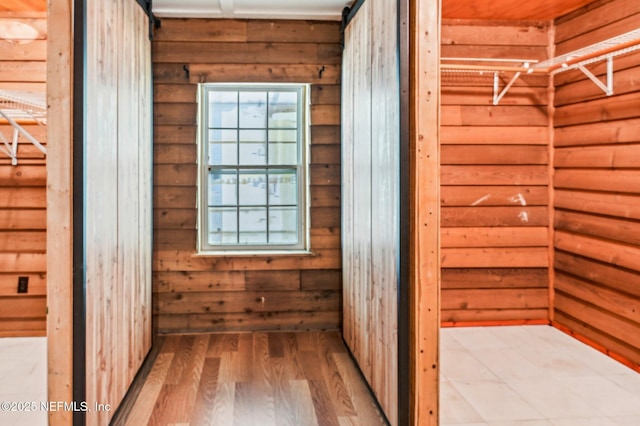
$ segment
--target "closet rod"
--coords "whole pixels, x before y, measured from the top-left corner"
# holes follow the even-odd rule
[[[534,73],[546,73],[546,70],[542,69],[538,69],[529,67],[529,68],[522,66],[501,66],[481,65],[459,64],[441,64],[441,70],[453,70],[466,71],[505,72],[511,72]]]
[[[550,73],[563,68],[567,68],[573,65],[593,59],[616,53],[616,52],[635,47],[640,46],[640,39],[635,39],[595,51],[594,52],[574,57],[570,57],[566,60],[546,67],[536,68],[548,73]]]
[[[597,60],[600,58],[605,59],[609,56],[614,56],[627,53],[628,49],[635,50],[640,49],[640,29],[591,45],[596,48],[599,44],[617,43],[594,51],[580,54],[583,49],[541,62],[536,60],[500,58],[441,58],[441,70],[475,71],[498,72],[549,73],[559,72],[585,62]],[[525,65],[520,66],[459,63],[454,62],[520,63]],[[620,38],[624,41],[617,42]],[[628,40],[629,36],[634,38]]]

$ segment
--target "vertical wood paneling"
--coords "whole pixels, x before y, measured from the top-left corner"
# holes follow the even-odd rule
[[[549,286],[549,280],[539,273],[548,267],[548,171],[550,120],[547,110],[549,89],[547,77],[522,76],[496,106],[492,105],[492,75],[442,73],[442,174],[442,323],[448,324],[495,321],[504,322],[546,320],[548,302],[542,302],[538,294]],[[479,21],[475,24],[446,21],[443,25],[443,56],[518,57],[543,60],[547,55],[547,27],[543,25],[522,24],[496,25]],[[523,278],[518,280],[518,287],[501,288],[515,272]],[[500,88],[504,87],[512,76],[504,73],[500,78]],[[461,291],[460,284],[466,275],[468,282]]]
[[[151,345],[150,333],[151,259],[151,175],[150,171],[151,153],[150,45],[146,15],[136,2],[120,0],[112,2],[87,2],[87,39],[85,145],[85,189],[86,341],[87,401],[108,402],[115,407],[119,405]],[[87,424],[107,424],[114,411],[87,412]]]
[[[395,2],[367,1],[361,7],[345,31],[345,49],[343,53],[343,205],[342,220],[343,234],[344,338],[392,425],[396,424],[398,416],[397,388],[397,315],[399,219],[398,215],[399,195],[399,94],[397,60],[397,15]]]
[[[372,387],[379,390],[388,417],[395,423],[398,416],[398,322],[399,232],[400,227],[399,220],[400,136],[399,101],[400,93],[398,69],[397,8],[398,2],[381,1],[371,10],[371,29],[370,33],[372,49],[371,86],[371,214],[371,303],[372,334],[379,337],[373,339],[370,350],[373,368],[371,373]]]
[[[115,349],[117,345],[117,333],[113,334],[118,328],[118,299],[116,278],[118,269],[118,157],[118,62],[116,54],[119,47],[118,37],[121,33],[118,11],[119,2],[93,2],[87,3],[87,33],[86,98],[89,104],[102,113],[88,115],[85,119],[86,124],[85,135],[93,135],[91,143],[85,142],[85,174],[87,172],[85,198],[85,233],[90,243],[85,251],[86,274],[86,369],[88,376],[95,376],[92,381],[87,380],[87,396],[96,401],[102,401],[109,397],[109,389],[116,387],[116,377],[109,373],[115,370]]]
[[[341,261],[340,256],[340,46],[339,23],[314,21],[251,21],[184,19],[165,19],[154,40],[155,109],[154,212],[154,312],[160,332],[193,331],[219,331],[338,328],[340,324]],[[196,156],[197,86],[198,82],[255,83],[285,82],[311,84],[310,131],[310,213],[311,255],[196,256]]]
[[[373,2],[368,1],[359,11],[352,23],[354,35],[353,66],[354,107],[353,128],[353,145],[354,155],[352,165],[344,165],[344,167],[353,167],[353,230],[344,230],[344,234],[352,232],[354,236],[354,270],[350,273],[343,273],[344,286],[353,286],[353,292],[355,312],[355,321],[353,328],[356,332],[351,348],[365,377],[372,383],[373,360],[371,350],[374,340],[373,336],[376,332],[375,322],[380,318],[373,318],[372,305],[373,287],[371,271],[372,263],[372,214],[373,191],[371,153],[373,146],[372,136],[373,116],[371,71],[373,67],[372,60],[372,20]],[[350,185],[347,181],[342,185]]]
[[[554,308],[555,320],[562,326],[578,334],[633,366],[640,367],[640,342],[636,337],[640,331],[640,320],[632,306],[637,306],[640,294],[636,284],[640,282],[640,267],[637,261],[640,244],[640,223],[636,212],[639,189],[635,183],[640,174],[640,167],[634,159],[640,147],[640,133],[633,131],[640,117],[638,85],[631,82],[640,71],[640,54],[636,53],[615,59],[614,95],[608,98],[580,72],[574,71],[558,74],[555,79],[556,96],[555,139],[555,240],[556,302]],[[558,51],[564,52],[640,27],[640,4],[623,0],[613,0],[557,20],[556,45]],[[595,74],[604,79],[603,64],[588,65]]]
[[[27,142],[19,144],[19,166],[12,166],[9,157],[0,152],[0,256],[9,259],[0,270],[0,336],[44,336],[46,331],[46,287],[43,283],[46,276],[46,196],[46,161],[43,155]],[[7,90],[44,92],[46,88],[47,20],[43,12],[38,19],[30,13],[15,12],[10,18],[38,29],[40,34],[37,40],[25,43],[0,39],[0,89]],[[27,294],[17,294],[18,276],[27,276],[29,280],[29,290]],[[6,137],[12,135],[12,127],[0,118],[0,129]],[[38,131],[36,135],[40,142],[46,145],[46,132]],[[35,254],[42,260],[35,263],[25,260]]]

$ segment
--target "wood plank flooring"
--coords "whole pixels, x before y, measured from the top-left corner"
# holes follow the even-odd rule
[[[159,353],[126,418],[118,420],[118,424],[135,425],[230,425],[275,425],[307,426],[352,425],[374,426],[387,424],[380,412],[337,331],[315,332],[255,332],[251,333],[170,335],[159,338]]]

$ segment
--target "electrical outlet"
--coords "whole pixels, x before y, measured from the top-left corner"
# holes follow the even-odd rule
[[[18,278],[18,285],[17,292],[20,293],[27,293],[28,291],[28,285],[29,277],[23,276],[22,276]]]

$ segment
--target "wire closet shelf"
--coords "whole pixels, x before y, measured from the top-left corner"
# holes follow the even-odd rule
[[[522,74],[537,74],[552,75],[569,70],[578,69],[583,73],[608,96],[613,95],[613,58],[640,50],[640,28],[628,32],[571,52],[560,55],[551,59],[539,62],[533,59],[468,58],[441,58],[441,72],[448,74],[470,74],[489,75],[493,76],[494,93],[493,104],[497,105],[502,98]],[[606,60],[606,73],[604,82],[590,71],[586,65]],[[514,73],[510,81],[500,90],[500,76],[507,73]]]
[[[46,136],[46,93],[0,90],[0,151],[10,157],[12,166],[18,164],[18,150],[20,142],[27,142],[32,144],[46,156],[46,149],[43,143]]]

